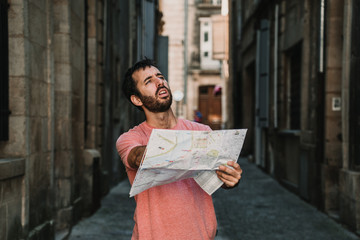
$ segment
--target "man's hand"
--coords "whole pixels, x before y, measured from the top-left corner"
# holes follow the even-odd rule
[[[135,169],[139,168],[144,152],[146,148],[146,146],[137,146],[139,147],[134,147],[130,152],[127,158],[128,163],[130,166],[131,167]]]
[[[232,161],[228,161],[227,164],[229,166],[225,166],[223,165],[219,166],[219,170],[216,171],[217,175],[222,182],[224,182],[223,186],[221,187],[226,188],[232,188],[236,186],[239,182],[241,178],[242,170],[240,167],[241,166],[237,163]]]

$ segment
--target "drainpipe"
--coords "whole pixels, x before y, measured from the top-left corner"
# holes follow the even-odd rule
[[[278,32],[279,12],[279,6],[280,5],[276,4],[275,9],[275,17],[274,36],[274,128],[277,128],[278,126],[277,111],[278,113],[277,99],[277,95],[278,75]]]
[[[187,54],[188,50],[188,40],[187,42],[188,34],[188,0],[184,0],[184,94],[183,103],[186,104],[187,100],[187,86],[188,64]]]
[[[325,0],[321,0],[320,11],[320,41],[319,45],[320,51],[319,56],[319,72],[322,73],[324,72],[324,50],[325,26]]]

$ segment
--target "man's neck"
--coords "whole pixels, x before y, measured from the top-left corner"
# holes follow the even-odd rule
[[[165,129],[170,129],[175,127],[177,123],[177,119],[170,108],[167,112],[154,113],[146,111],[145,113],[146,117],[146,122],[151,126],[156,128]]]

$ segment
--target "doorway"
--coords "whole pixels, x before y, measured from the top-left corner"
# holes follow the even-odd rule
[[[221,99],[221,86],[209,85],[207,86],[200,86],[199,89],[199,105],[198,103],[199,108],[198,110],[201,114],[202,115],[201,122],[210,126],[213,130],[217,130],[221,129],[222,118]]]

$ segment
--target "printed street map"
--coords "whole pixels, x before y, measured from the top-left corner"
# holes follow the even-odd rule
[[[242,148],[247,130],[244,129],[205,131],[170,130],[158,129],[154,129],[150,137],[145,153],[144,157],[137,173],[130,192],[130,197],[140,193],[143,191],[155,186],[166,184],[191,177],[210,195],[218,189],[222,184],[215,172],[221,164],[226,164],[228,160],[237,161]]]

